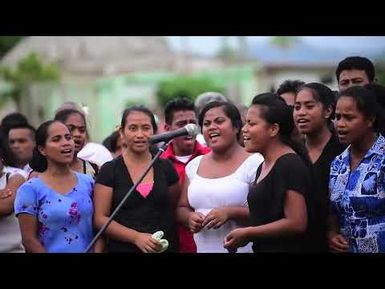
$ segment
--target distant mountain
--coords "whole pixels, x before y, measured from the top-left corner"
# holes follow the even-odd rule
[[[358,55],[367,57],[375,62],[379,60],[385,61],[385,43],[384,39],[379,39],[382,41],[377,41],[377,45],[373,45],[371,49],[367,44],[360,47],[357,43],[354,45],[349,45],[349,41],[347,41],[345,48],[340,45],[333,45],[333,40],[329,37],[325,37],[325,42],[322,42],[322,38],[318,37],[318,46],[313,40],[313,43],[309,43],[305,38],[299,36],[298,41],[294,42],[292,46],[285,48],[275,45],[269,41],[258,41],[252,38],[249,39],[249,46],[248,53],[249,57],[257,59],[263,63],[272,65],[276,64],[295,65],[327,65],[334,64],[349,56]],[[329,45],[326,41],[330,41]]]
[[[371,55],[382,54],[384,57],[385,47],[385,37],[381,36],[326,36],[322,37],[320,36],[316,37],[302,37],[307,43],[315,45],[320,48],[326,48],[330,47],[352,54],[367,54]]]

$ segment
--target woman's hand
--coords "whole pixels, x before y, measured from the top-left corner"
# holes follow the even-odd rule
[[[334,234],[329,236],[329,247],[332,252],[342,253],[350,251],[349,250],[349,244],[347,240],[340,234]]]
[[[243,247],[247,245],[249,242],[247,230],[247,228],[239,228],[230,232],[224,239],[224,248],[225,248],[230,252],[236,252],[239,247]]]
[[[189,215],[188,220],[188,224],[190,231],[194,233],[198,233],[202,228],[203,227],[202,224],[205,218],[205,217],[202,213],[198,212],[191,212]]]
[[[220,228],[229,218],[226,208],[214,208],[207,214],[202,224],[203,227],[206,227],[206,229],[212,229],[210,228],[216,229]]]
[[[145,233],[137,233],[137,235],[134,240],[134,243],[142,252],[147,253],[155,253],[159,252],[162,248],[161,244],[156,240],[153,238],[151,234]]]
[[[12,196],[13,193],[12,190],[8,189],[2,189],[4,190],[0,190],[0,199],[5,199]]]

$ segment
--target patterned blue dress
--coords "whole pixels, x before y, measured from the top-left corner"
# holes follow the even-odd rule
[[[91,241],[93,237],[93,205],[92,198],[94,181],[90,176],[75,172],[77,179],[77,183],[73,189],[65,194],[61,194],[51,189],[44,184],[40,177],[33,178],[22,185],[17,192],[15,202],[15,214],[26,213],[37,217],[38,221],[38,236],[41,243],[48,252],[83,252]]]
[[[350,169],[350,146],[340,155],[335,158],[331,165],[329,187],[332,213],[339,217],[341,233],[349,242],[350,246],[350,251],[356,253],[370,253],[385,252],[385,139],[381,134],[356,168],[352,172]]]

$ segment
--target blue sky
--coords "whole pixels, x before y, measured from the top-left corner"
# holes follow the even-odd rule
[[[385,36],[302,36],[301,39],[308,44],[312,45],[321,49],[334,49],[344,51],[348,49],[350,53],[362,54],[366,51],[376,52],[377,51],[385,51]],[[217,52],[221,45],[221,37],[217,36],[171,36],[167,38],[172,48],[179,52],[183,46],[187,47],[191,52],[203,55],[212,56]],[[248,42],[253,43],[263,43],[269,41],[269,36],[252,36],[247,38]],[[230,37],[229,42],[230,44],[234,43],[235,45],[234,37]]]

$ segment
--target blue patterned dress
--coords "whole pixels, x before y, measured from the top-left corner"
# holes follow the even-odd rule
[[[332,213],[339,217],[341,233],[349,242],[350,246],[350,251],[356,253],[368,253],[385,252],[385,139],[381,134],[356,168],[352,172],[350,169],[350,146],[340,155],[335,158],[331,165],[329,187]]]
[[[89,176],[84,174],[76,173],[77,183],[73,189],[65,194],[61,194],[51,189],[44,184],[40,177],[33,178],[22,185],[17,192],[15,202],[15,214],[26,213],[37,217],[38,221],[38,237],[47,252],[83,252],[91,241],[93,237],[93,204],[92,199],[94,180]]]

